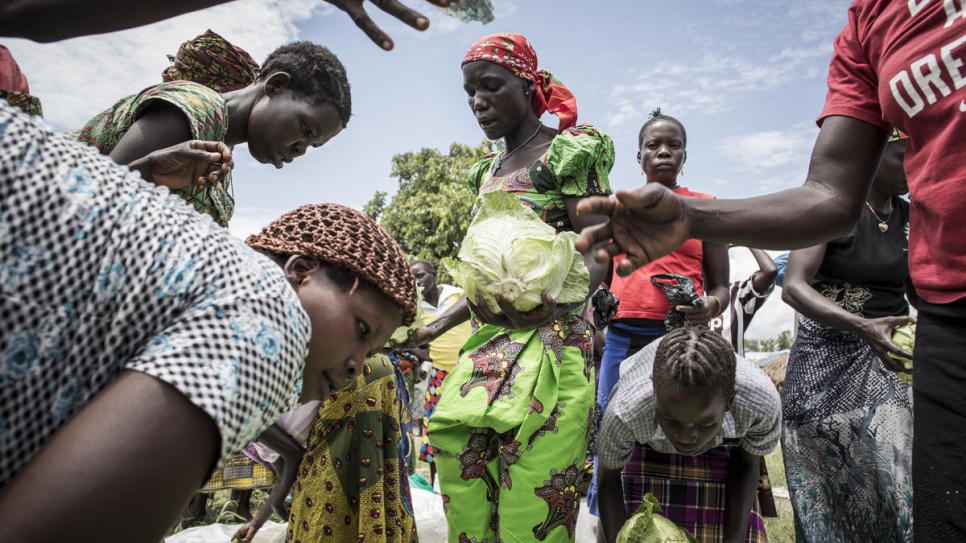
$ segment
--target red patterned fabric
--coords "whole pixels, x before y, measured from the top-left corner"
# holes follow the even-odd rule
[[[6,46],[0,45],[0,90],[5,90],[25,94],[29,94],[29,85],[26,77],[21,71],[17,63]]]
[[[548,111],[559,118],[558,134],[576,125],[577,119],[576,99],[570,90],[548,70],[537,68],[538,64],[537,56],[533,48],[523,35],[503,33],[483,37],[468,50],[461,65],[480,60],[495,63],[509,70],[519,77],[535,83],[535,90],[532,102],[532,108],[538,116]]]

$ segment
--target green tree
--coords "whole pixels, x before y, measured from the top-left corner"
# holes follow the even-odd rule
[[[387,193],[383,191],[377,191],[374,195],[363,207],[363,212],[377,222],[384,211],[386,207],[386,201]]]
[[[791,349],[794,342],[794,338],[790,330],[783,330],[779,335],[777,339],[777,350],[782,350]]]
[[[377,192],[363,208],[366,213],[377,219],[408,256],[438,262],[443,258],[456,256],[472,217],[472,208],[476,196],[466,184],[466,175],[470,167],[485,154],[494,151],[494,143],[485,141],[478,146],[453,143],[447,153],[434,149],[425,148],[417,152],[407,152],[393,157],[391,175],[399,180],[399,189],[387,205],[385,192]]]

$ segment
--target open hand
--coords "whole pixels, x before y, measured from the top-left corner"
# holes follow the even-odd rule
[[[625,253],[625,257],[614,269],[619,276],[627,276],[636,269],[674,251],[690,238],[690,226],[685,199],[681,198],[659,183],[648,183],[633,191],[619,191],[611,197],[590,197],[581,199],[576,208],[580,215],[608,215],[610,220],[603,224],[586,228],[581,232],[575,245],[578,251],[587,251],[600,242],[607,242],[595,251],[596,262],[604,263],[620,253]]]
[[[175,189],[196,185],[212,185],[221,181],[233,169],[233,160],[231,150],[222,142],[191,140],[163,149],[155,151],[140,159],[131,162],[128,167],[141,173],[144,179],[155,184]]]
[[[324,0],[348,14],[355,24],[375,43],[387,51],[392,49],[394,45],[392,39],[375,24],[364,9],[364,0]],[[369,0],[382,10],[415,29],[421,31],[429,28],[429,21],[426,17],[395,0]],[[441,7],[448,7],[451,0],[426,0],[431,4]]]

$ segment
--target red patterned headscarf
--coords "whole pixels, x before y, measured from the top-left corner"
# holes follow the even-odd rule
[[[538,64],[536,52],[524,36],[515,34],[502,33],[483,37],[470,48],[463,59],[461,66],[474,61],[488,61],[504,67],[519,77],[535,83],[535,90],[532,102],[532,108],[538,117],[548,111],[559,118],[558,133],[576,125],[577,117],[576,99],[570,90],[557,79],[549,70],[537,69]]]

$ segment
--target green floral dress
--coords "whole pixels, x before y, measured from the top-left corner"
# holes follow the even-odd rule
[[[474,326],[477,330],[464,345],[458,364],[442,383],[440,400],[429,424],[429,441],[437,452],[438,473],[449,526],[449,542],[540,540],[560,542],[574,541],[579,494],[594,402],[594,382],[592,372],[592,325],[586,303],[548,325],[539,329],[509,330],[491,325]],[[472,188],[481,193],[500,190],[513,194],[559,231],[572,230],[564,197],[610,194],[608,175],[615,161],[611,138],[591,125],[580,125],[557,135],[547,153],[528,167],[494,178],[489,174],[495,155],[487,156],[472,167],[468,177]]]
[[[152,102],[162,101],[174,106],[184,113],[189,123],[193,139],[209,141],[223,141],[228,127],[228,111],[223,95],[201,84],[185,81],[172,81],[150,87],[137,94],[126,97],[88,121],[80,131],[74,134],[77,140],[98,148],[102,154],[110,154],[130,128]],[[226,228],[233,212],[234,201],[231,195],[231,179],[229,173],[219,185],[211,187],[198,186],[188,187],[172,191],[190,203],[200,212],[209,215],[220,225]]]

